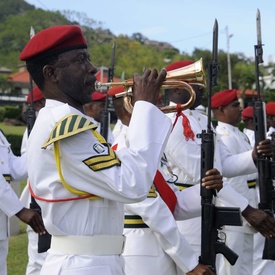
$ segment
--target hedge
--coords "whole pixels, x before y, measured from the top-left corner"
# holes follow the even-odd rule
[[[19,156],[21,155],[21,147],[22,139],[22,135],[18,135],[8,134],[9,135],[5,135],[5,136],[11,145],[12,150],[14,154],[14,155]]]
[[[22,116],[22,106],[4,106],[0,107],[0,122],[3,122],[5,118],[11,119],[15,119],[21,116]]]

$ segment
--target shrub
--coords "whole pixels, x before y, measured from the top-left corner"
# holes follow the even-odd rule
[[[11,146],[13,152],[16,156],[20,156],[21,155],[20,151],[21,149],[22,135],[17,135],[10,134],[6,135],[6,137],[7,139],[11,145]]]
[[[4,117],[7,118],[11,119],[15,119],[20,116],[22,111],[20,107],[16,106],[6,106],[5,109],[5,113]]]
[[[0,122],[3,122],[5,115],[5,107],[0,107]]]

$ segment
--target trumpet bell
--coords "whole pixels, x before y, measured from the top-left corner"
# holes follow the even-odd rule
[[[170,80],[170,79],[183,81],[187,83],[192,84],[200,85],[200,84],[205,87],[206,86],[205,75],[203,67],[203,63],[202,58],[197,61],[187,66],[173,70],[167,72],[166,80]]]

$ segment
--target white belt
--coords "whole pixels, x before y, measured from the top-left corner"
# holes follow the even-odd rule
[[[51,251],[54,252],[63,254],[86,255],[118,255],[122,254],[124,247],[125,240],[125,236],[98,235],[93,236],[52,236],[51,241]]]

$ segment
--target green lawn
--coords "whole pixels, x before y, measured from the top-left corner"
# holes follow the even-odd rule
[[[26,267],[28,260],[27,245],[28,241],[26,231],[26,226],[24,223],[20,222],[20,234],[15,236],[11,236],[9,240],[9,251],[7,259],[8,271],[8,275],[24,275],[25,273]]]
[[[19,234],[15,236],[11,236],[9,240],[9,250],[7,260],[8,271],[8,275],[24,275],[25,273],[26,266],[28,261],[28,255],[27,250],[28,240],[26,232],[26,224],[20,221],[19,222],[20,228],[20,232]],[[20,186],[20,194],[24,188],[26,184],[26,180],[22,180]]]
[[[12,134],[19,135],[23,135],[24,132],[26,128],[26,126],[16,126],[6,125],[5,123],[1,122],[0,123],[0,128],[5,134],[6,135]]]

